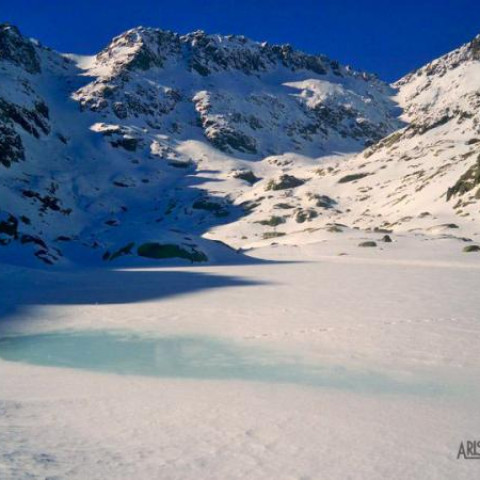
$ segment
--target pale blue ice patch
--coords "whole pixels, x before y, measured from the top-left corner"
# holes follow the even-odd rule
[[[63,367],[108,373],[182,379],[221,380],[238,380],[268,383],[280,383],[372,393],[430,395],[444,393],[445,386],[428,381],[402,381],[382,373],[370,371],[353,371],[340,366],[336,367],[307,364],[297,357],[289,356],[236,343],[200,336],[179,336],[161,337],[111,331],[77,331],[11,336],[0,339],[0,358],[9,361],[52,367]]]

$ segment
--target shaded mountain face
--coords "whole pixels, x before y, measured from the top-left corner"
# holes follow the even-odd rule
[[[93,264],[128,261],[141,257],[203,261],[235,255],[226,247],[211,240],[220,240],[236,247],[286,240],[300,231],[307,242],[309,233],[330,228],[333,221],[368,229],[386,222],[396,228],[404,228],[401,219],[425,204],[440,205],[452,216],[473,211],[478,169],[475,158],[477,118],[478,39],[390,86],[371,75],[342,66],[324,56],[307,55],[288,46],[254,42],[241,36],[220,36],[196,32],[185,35],[138,27],[117,37],[96,56],[61,55],[25,37],[13,26],[1,25],[0,30],[0,260],[28,264]]]

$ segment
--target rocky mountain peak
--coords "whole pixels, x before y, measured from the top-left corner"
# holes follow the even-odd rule
[[[480,34],[478,34],[468,45],[468,49],[470,53],[472,60],[480,60]]]
[[[443,77],[446,73],[459,67],[468,62],[473,62],[480,61],[480,33],[474,39],[458,48],[438,58],[416,70],[408,74],[397,82],[395,85],[400,87],[411,81],[416,77]]]
[[[366,81],[375,81],[377,76],[363,72],[358,72],[347,66],[343,66],[324,55],[313,55],[296,50],[289,44],[275,44],[253,41],[242,35],[231,35],[209,34],[201,29],[184,35],[156,28],[136,27],[114,38],[110,44],[97,55],[97,62],[102,65],[112,67],[115,72],[123,69],[134,70],[145,70],[155,67],[163,68],[170,59],[174,64],[183,63],[186,68],[203,76],[222,71],[235,70],[247,74],[261,74],[282,67],[291,71],[305,70],[320,75],[331,73],[337,76],[352,76],[362,78]]]
[[[179,36],[172,32],[142,27],[137,27],[126,32],[114,38],[111,43],[96,56],[97,64],[106,67],[110,67],[113,74],[121,72],[123,70],[147,70],[154,67],[162,67],[168,56],[179,55]]]
[[[35,74],[41,71],[40,61],[32,41],[22,36],[22,35],[17,27],[3,22],[0,26],[0,62],[5,61],[23,68],[29,73]]]
[[[97,55],[94,67],[89,72],[96,80],[77,91],[74,96],[84,108],[101,113],[106,119],[111,112],[116,117],[113,121],[134,121],[148,130],[184,132],[200,127],[204,136],[216,147],[226,152],[241,152],[258,156],[306,148],[320,152],[327,143],[343,144],[342,149],[352,149],[354,144],[370,144],[397,126],[394,105],[389,98],[393,90],[374,76],[344,67],[322,55],[312,55],[294,49],[289,45],[272,45],[266,42],[257,42],[240,35],[212,35],[200,30],[184,35],[152,28],[137,27],[115,38],[110,45]],[[278,131],[285,133],[279,142]]]

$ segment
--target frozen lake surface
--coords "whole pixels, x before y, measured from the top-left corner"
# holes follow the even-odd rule
[[[49,271],[6,268],[0,272],[0,466],[0,479],[119,480],[175,479],[180,480],[315,480],[319,478],[463,480],[478,478],[478,462],[456,460],[460,442],[476,439],[480,430],[478,379],[480,375],[478,348],[480,337],[479,257],[448,253],[449,244],[427,242],[412,249],[404,238],[390,251],[362,251],[359,255],[337,256],[347,245],[317,244],[309,246],[271,248],[257,253],[269,261],[238,265],[210,265],[149,269]]]
[[[416,381],[402,382],[376,372],[356,372],[341,366],[310,365],[293,356],[283,356],[271,351],[248,347],[204,337],[159,337],[120,332],[98,331],[48,333],[13,336],[0,339],[0,358],[11,361],[43,366],[72,368],[107,373],[175,378],[255,381],[269,383],[274,382],[319,387],[325,387],[363,392],[423,394],[445,393],[446,389],[440,384]]]

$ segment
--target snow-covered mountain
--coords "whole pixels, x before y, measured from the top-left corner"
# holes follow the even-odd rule
[[[137,28],[118,37],[88,64],[88,72],[97,78],[74,95],[83,107],[101,113],[102,117],[116,123],[146,128],[153,133],[160,131],[181,140],[194,138],[197,132],[188,127],[199,127],[203,136],[214,146],[227,153],[243,152],[260,158],[289,151],[306,152],[317,155],[335,147],[348,151],[376,141],[396,126],[392,116],[392,103],[388,96],[390,89],[373,76],[356,72],[324,57],[308,55],[295,51],[290,47],[256,43],[243,37],[210,35],[198,32],[182,36],[157,30]]]
[[[309,189],[323,192],[333,196],[342,210],[338,215],[338,221],[362,229],[390,229],[397,232],[411,231],[419,233],[473,238],[479,234],[480,204],[480,35],[473,41],[406,76],[392,86],[398,91],[395,99],[403,111],[402,119],[406,125],[347,161],[334,160],[323,165],[317,172],[319,178],[311,181]]]
[[[259,222],[256,239],[249,237],[251,247],[261,245],[261,228],[274,227],[262,233],[270,242],[273,236],[276,242],[297,244],[321,241],[336,241],[339,233],[348,233],[357,246],[358,239],[378,241],[387,233],[410,234],[427,241],[433,238],[458,238],[461,246],[463,242],[478,241],[480,211],[480,35],[473,41],[406,76],[391,86],[397,91],[393,99],[403,111],[400,120],[404,122],[403,126],[360,153],[347,156],[330,155],[314,160],[288,156],[283,174],[298,177],[303,182],[294,189],[272,188],[259,184],[239,198],[255,207],[255,213],[232,225],[228,225],[216,230],[215,234],[241,247],[238,233],[251,231],[251,222]]]
[[[475,185],[478,181],[478,110],[479,38],[390,86],[371,75],[342,66],[324,56],[307,55],[286,45],[253,42],[241,36],[220,36],[196,32],[185,35],[139,27],[117,37],[96,56],[61,55],[25,37],[13,26],[1,25],[0,34],[0,259],[11,262],[68,264],[130,261],[134,257],[164,258],[177,257],[197,262],[235,254],[214,239],[239,248],[275,241],[309,242],[347,227],[394,229],[422,228],[426,232],[434,232],[437,224],[454,223],[474,226],[478,213]]]

